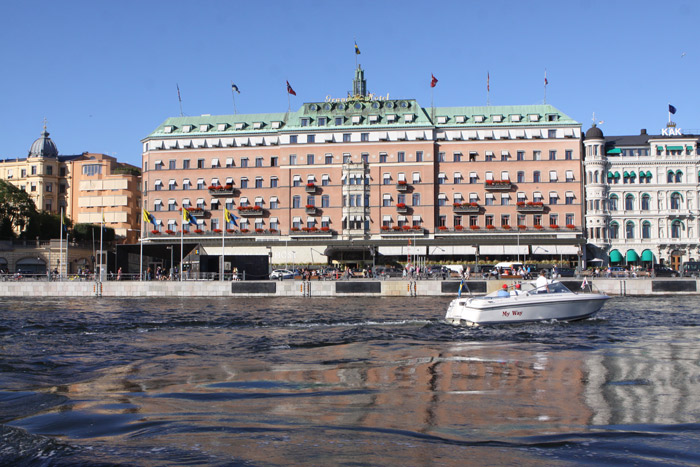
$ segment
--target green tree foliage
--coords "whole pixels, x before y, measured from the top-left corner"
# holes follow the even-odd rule
[[[0,217],[3,221],[3,226],[0,226],[0,234],[6,234],[5,220],[9,221],[10,231],[14,229],[22,231],[29,221],[32,215],[37,213],[36,207],[34,202],[29,195],[29,194],[8,182],[0,179]],[[8,238],[14,238],[14,231],[11,237]]]
[[[47,240],[53,238],[59,238],[61,225],[60,216],[43,211],[32,215],[31,215],[25,231],[20,236],[21,238],[32,239],[38,237],[42,240]]]
[[[101,226],[98,224],[91,224],[79,223],[74,226],[72,233],[72,239],[78,242],[86,242],[99,241],[100,237],[100,230]],[[115,231],[111,228],[105,228],[105,231],[103,235],[103,242],[112,242],[115,238]]]

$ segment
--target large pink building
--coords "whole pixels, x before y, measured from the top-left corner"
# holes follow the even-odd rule
[[[307,103],[295,112],[169,118],[143,140],[143,206],[153,214],[157,224],[146,229],[147,243],[179,243],[182,230],[188,243],[197,242],[211,255],[220,255],[223,236],[226,255],[269,255],[274,263],[370,262],[405,258],[461,262],[478,259],[554,258],[577,261],[584,243],[583,228],[580,124],[550,105],[423,108],[413,99],[392,99],[367,93],[363,70],[357,67],[353,93],[346,98]],[[183,225],[182,208],[195,215],[197,225]],[[239,217],[237,226],[224,221],[224,207]]]

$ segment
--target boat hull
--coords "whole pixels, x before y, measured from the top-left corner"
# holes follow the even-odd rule
[[[474,325],[512,323],[519,323],[554,320],[563,321],[573,321],[587,318],[592,316],[599,311],[610,297],[600,294],[572,294],[537,294],[511,297],[507,298],[460,298],[453,301],[448,309],[445,320],[453,324]]]

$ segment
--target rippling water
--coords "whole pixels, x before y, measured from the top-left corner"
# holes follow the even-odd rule
[[[684,297],[612,299],[595,319],[572,323],[550,323],[474,328],[453,327],[442,322],[449,298],[219,299],[136,299],[4,300],[0,317],[0,463],[22,465],[278,465],[301,464],[364,465],[563,464],[700,464],[700,368],[699,297]]]

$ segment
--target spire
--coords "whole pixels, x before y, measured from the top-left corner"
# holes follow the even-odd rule
[[[364,69],[363,71],[360,64],[355,71],[355,77],[353,81],[353,89],[350,97],[354,97],[358,96],[367,97],[367,88],[366,81],[364,77]]]

